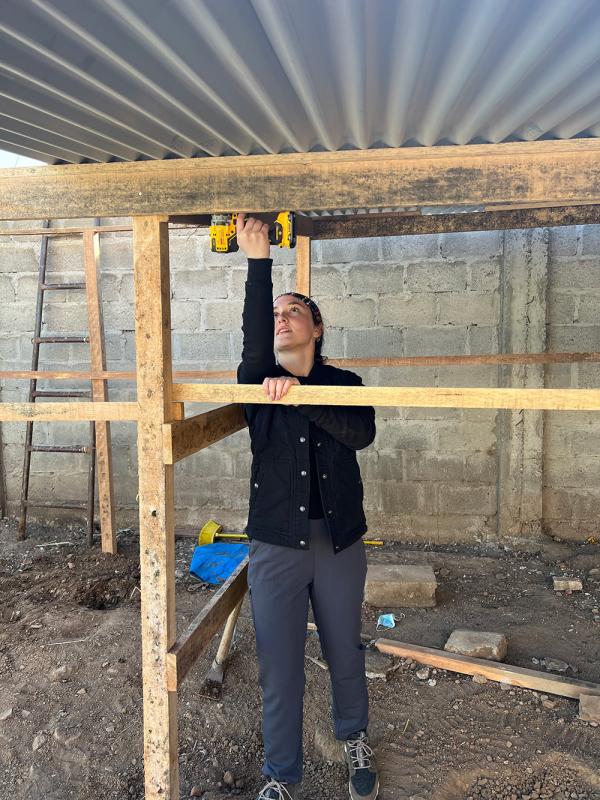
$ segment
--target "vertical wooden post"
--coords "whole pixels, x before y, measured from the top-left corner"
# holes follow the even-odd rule
[[[167,652],[176,640],[175,611],[174,555],[173,466],[163,464],[163,424],[172,421],[172,377],[168,224],[167,216],[142,216],[133,219],[138,421],[137,429],[138,445],[141,587],[141,611],[144,723],[145,800],[179,800],[177,724],[177,693],[167,691]]]
[[[298,236],[296,243],[296,291],[310,297],[311,285],[311,238],[308,236]]]
[[[106,369],[106,363],[104,343],[104,331],[100,284],[99,263],[99,234],[92,231],[85,231],[83,235],[84,257],[90,345],[90,360],[92,373],[100,373]],[[105,421],[95,421],[95,440],[102,551],[113,555],[117,552],[117,548],[112,467],[112,453],[110,423]],[[91,379],[92,401],[105,401],[109,399],[106,379]]]

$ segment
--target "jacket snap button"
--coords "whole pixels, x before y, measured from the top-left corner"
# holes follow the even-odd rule
[[[320,447],[321,446],[321,442],[317,442],[317,447]]]
[[[326,512],[330,515],[332,514],[332,510],[330,509]]]
[[[303,540],[302,540],[299,542],[300,546],[304,547],[306,544],[307,543]]]
[[[305,476],[307,475],[307,471],[306,470],[302,470],[300,474],[302,475],[300,476]]]
[[[325,473],[321,476],[325,479],[327,478],[327,474]]]
[[[306,442],[306,438],[302,436],[299,439],[300,443],[304,443]]]
[[[303,512],[306,510],[305,507],[306,506],[301,505],[299,508],[300,511]]]

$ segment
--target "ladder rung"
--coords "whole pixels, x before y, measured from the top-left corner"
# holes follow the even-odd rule
[[[57,508],[74,509],[87,510],[87,504],[77,503],[64,503],[48,501],[32,501],[28,500],[21,503],[28,507],[51,508]]]
[[[92,393],[88,390],[70,391],[61,391],[57,390],[53,391],[49,390],[43,390],[37,391],[32,392],[32,397],[67,397],[71,398],[76,397],[90,397]]]
[[[57,283],[41,284],[41,289],[45,291],[62,290],[81,290],[86,288],[86,284],[83,282],[79,283]]]
[[[85,453],[89,454],[93,449],[89,446],[84,445],[78,446],[62,446],[46,445],[48,446],[40,445],[31,445],[27,448],[32,452],[45,452],[68,453]]]
[[[49,336],[43,337],[32,337],[32,343],[89,343],[89,336]]]

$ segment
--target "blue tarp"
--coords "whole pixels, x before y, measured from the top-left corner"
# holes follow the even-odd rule
[[[195,547],[190,567],[190,574],[207,583],[218,584],[226,580],[235,570],[248,554],[249,547],[246,543],[217,542],[215,543]]]

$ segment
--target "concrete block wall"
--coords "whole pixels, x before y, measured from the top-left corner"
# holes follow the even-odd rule
[[[599,350],[600,326],[594,325],[595,302],[600,303],[599,235],[597,226],[528,232],[495,232],[313,242],[313,295],[322,309],[326,330],[323,354],[334,357],[471,354],[544,349],[557,350]],[[449,541],[536,537],[548,532],[577,539],[593,531],[600,501],[600,488],[594,486],[600,418],[593,414],[525,412],[525,425],[517,412],[469,409],[379,408],[375,444],[358,455],[365,480],[365,502],[371,533],[406,540]],[[175,369],[234,369],[241,355],[241,313],[246,268],[244,255],[220,256],[210,252],[206,235],[189,229],[171,232],[173,351]],[[250,460],[248,432],[242,431],[176,466],[176,503],[178,524],[198,524],[213,516],[232,528],[245,524]],[[29,369],[34,316],[39,238],[0,238],[0,369]],[[508,371],[494,366],[357,369],[366,384],[406,386],[598,385],[597,364]],[[102,236],[101,269],[108,369],[131,370],[135,359],[131,236],[125,232]],[[31,496],[40,498],[85,499],[86,460],[81,456],[33,454]],[[116,497],[122,527],[136,520],[137,471],[134,424],[112,423]],[[87,331],[87,317],[83,292],[53,292],[44,317],[44,334]],[[2,434],[10,510],[15,511],[19,498],[24,424],[4,424]],[[50,240],[48,272],[58,280],[76,280],[82,275],[82,248],[79,239]],[[45,345],[42,351],[43,368],[86,369],[87,345]],[[88,437],[86,424],[38,425],[34,435],[37,442],[75,443]],[[294,253],[274,250],[274,293],[294,289]],[[0,400],[26,400],[27,381],[3,381]],[[112,382],[110,399],[135,399],[133,382]]]

